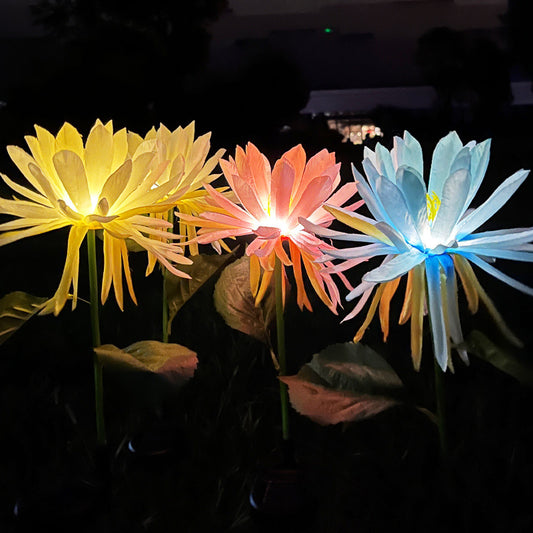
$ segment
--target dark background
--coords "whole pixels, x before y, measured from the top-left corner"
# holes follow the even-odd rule
[[[130,381],[106,374],[106,411],[110,446],[103,452],[95,446],[88,305],[81,303],[75,313],[66,308],[59,317],[35,317],[0,348],[0,530],[39,531],[47,526],[70,531],[260,531],[273,528],[323,532],[380,531],[406,527],[413,531],[532,531],[532,391],[514,379],[473,356],[469,368],[457,363],[455,374],[445,376],[450,453],[447,464],[440,461],[436,428],[412,406],[397,407],[370,420],[346,426],[321,427],[292,412],[294,451],[303,473],[309,507],[289,519],[273,517],[270,524],[251,512],[247,497],[260,468],[279,461],[278,392],[270,357],[263,345],[227,327],[212,306],[213,279],[178,313],[170,339],[197,351],[200,365],[194,378],[179,392],[149,381]],[[212,131],[212,147],[233,153],[237,143],[254,142],[272,161],[298,142],[311,154],[325,147],[336,152],[345,180],[351,179],[348,163],[362,161],[363,146],[342,142],[342,136],[327,127],[326,117],[301,114],[312,91],[380,87],[431,86],[436,92],[432,108],[377,106],[370,110],[346,109],[350,117],[367,117],[383,129],[385,147],[406,128],[422,143],[427,161],[436,141],[454,128],[463,140],[493,138],[490,166],[477,201],[482,201],[512,172],[533,166],[532,106],[513,102],[513,83],[532,80],[531,1],[471,3],[446,1],[315,4],[300,2],[292,6],[208,0],[190,2],[55,0],[26,4],[1,2],[0,145],[21,145],[36,123],[55,133],[66,119],[86,135],[97,117],[142,134],[161,121],[171,129],[196,119],[198,133]],[[64,261],[66,230],[0,248],[1,295],[18,290],[49,297],[55,291]],[[139,308],[129,302],[121,314],[111,298],[102,311],[102,339],[121,347],[160,335],[160,273],[144,279],[145,254],[130,254]],[[360,319],[344,324],[315,301],[314,313],[298,312],[292,295],[287,310],[287,346],[292,374],[325,345],[351,340]],[[428,338],[421,373],[412,371],[408,350],[408,326],[393,326],[387,345],[381,342],[378,321],[374,321],[363,340],[385,356],[405,383],[410,403],[434,410],[433,367]],[[531,355],[531,303],[530,298],[481,273],[478,277],[510,326],[526,344],[518,354],[526,362]],[[531,216],[531,186],[528,182],[485,228],[527,227]],[[511,350],[482,310],[471,318],[461,292],[460,301],[464,330],[481,329],[502,348]],[[168,451],[154,458],[128,452],[128,441],[140,435]],[[501,261],[498,267],[531,286],[530,265]],[[18,172],[2,149],[0,170],[15,179]],[[85,255],[81,252],[80,297],[87,298]],[[1,184],[3,197],[11,193]]]

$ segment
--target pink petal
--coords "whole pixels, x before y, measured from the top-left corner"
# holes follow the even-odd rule
[[[255,225],[257,222],[249,213],[229,200],[209,184],[205,184],[205,188],[218,205],[224,209],[229,213],[237,218],[240,218],[248,222],[252,225]]]
[[[295,177],[295,170],[291,163],[287,160],[282,158],[276,162],[272,175],[271,196],[271,215],[274,211],[275,217],[279,220],[285,220],[289,212],[289,208],[292,190]]]
[[[297,223],[299,217],[309,218],[312,213],[324,203],[332,192],[332,184],[331,179],[327,176],[319,176],[311,181],[306,188],[297,204],[293,208],[290,216],[287,221],[287,225],[290,227]]]

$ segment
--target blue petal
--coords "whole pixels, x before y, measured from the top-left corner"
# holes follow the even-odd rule
[[[466,201],[470,188],[471,178],[468,170],[461,169],[451,175],[446,181],[443,188],[440,207],[438,211],[432,227],[431,234],[436,241],[443,244],[448,242],[455,227],[458,221],[463,214],[466,208]]]
[[[397,164],[397,167],[405,166],[413,168],[419,175],[423,176],[423,156],[421,147],[419,142],[405,130],[403,139],[396,137],[394,139]]]
[[[471,152],[471,164],[470,169],[472,180],[471,189],[467,201],[468,206],[477,192],[482,182],[489,162],[491,141],[492,140],[488,139],[474,147]]]
[[[531,296],[533,296],[533,288],[530,287],[518,281],[503,273],[497,269],[493,267],[475,255],[470,253],[461,253],[464,257],[484,270],[489,274],[493,276],[514,288]]]
[[[364,178],[357,170],[352,163],[352,170],[354,178],[357,182],[358,192],[361,197],[365,202],[366,205],[373,217],[377,220],[387,220],[388,218],[381,203],[374,192],[369,186]],[[380,175],[376,174],[376,180]]]
[[[463,146],[456,132],[451,132],[439,141],[433,153],[429,180],[428,191],[430,195],[434,192],[440,198],[445,180],[449,177],[451,165],[454,160],[456,155],[463,147]]]
[[[427,208],[426,188],[421,175],[413,168],[405,167],[400,167],[397,172],[397,185],[401,190],[405,199],[408,208],[418,230],[419,234],[422,234],[424,229],[428,225]]]
[[[464,254],[465,252],[483,256],[526,262],[533,262],[533,253],[527,251],[523,251],[501,248],[493,248],[486,246],[471,246],[467,247],[460,247],[458,253]]]
[[[462,220],[459,224],[456,238],[461,239],[466,235],[474,231],[497,212],[510,198],[516,191],[526,178],[530,171],[523,170],[518,171],[504,181],[485,202]]]
[[[468,358],[466,350],[460,346],[464,343],[464,338],[462,332],[459,313],[457,284],[455,272],[454,263],[448,255],[440,255],[439,260],[444,269],[446,281],[446,302],[447,308],[446,310],[450,337],[455,344],[458,352],[463,361],[468,365]]]
[[[375,269],[365,274],[362,279],[368,282],[380,283],[392,280],[404,274],[419,264],[426,260],[427,256],[415,248],[411,248],[409,252],[403,253],[394,257],[391,261],[384,263]]]
[[[494,230],[467,235],[460,241],[460,246],[480,245],[493,244],[497,244],[501,247],[508,247],[529,242],[533,239],[533,227],[529,228],[518,228]]]
[[[395,181],[395,171],[393,163],[390,152],[384,147],[379,143],[377,142],[375,150],[377,165],[377,169],[382,176],[386,176],[388,178],[393,182]]]
[[[406,242],[402,235],[388,224],[384,222],[379,222],[374,226],[378,229],[389,238],[393,245],[397,248],[398,252],[402,253],[407,251],[411,248]]]
[[[428,291],[428,302],[430,322],[432,331],[434,354],[439,365],[444,372],[447,366],[448,358],[448,339],[444,314],[440,281],[440,263],[436,255],[427,258],[426,265],[426,272]]]
[[[375,190],[375,184],[377,179],[379,178],[380,174],[374,165],[371,159],[365,158],[362,163],[363,168],[367,177],[369,183],[373,190]]]
[[[471,152],[469,147],[465,146],[458,152],[450,167],[449,175],[450,175],[457,171],[462,169],[465,170],[470,170],[471,162]]]
[[[361,295],[366,291],[371,288],[375,286],[375,284],[362,281],[357,287],[356,287],[351,291],[349,293],[346,297],[346,301],[351,301]]]
[[[410,213],[403,195],[401,191],[396,185],[386,178],[380,177],[377,181],[376,185],[379,198],[393,226],[403,235],[406,240],[412,244],[419,244],[421,241],[414,221]]]

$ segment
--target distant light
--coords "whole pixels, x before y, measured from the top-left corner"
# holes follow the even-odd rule
[[[328,34],[333,32],[332,28],[328,27],[324,28],[324,33],[327,33]]]

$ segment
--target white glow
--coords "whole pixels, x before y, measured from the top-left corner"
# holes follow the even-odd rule
[[[259,226],[262,226],[278,228],[280,231],[281,235],[285,236],[289,236],[293,232],[295,228],[290,228],[287,224],[287,219],[279,219],[275,217],[268,217],[260,221]]]

